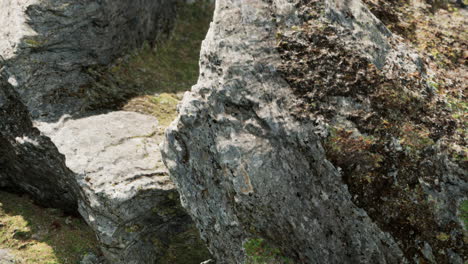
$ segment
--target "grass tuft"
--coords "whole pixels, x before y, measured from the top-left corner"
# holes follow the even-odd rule
[[[19,196],[3,192],[0,192],[0,248],[7,249],[17,258],[17,263],[26,264],[78,264],[84,255],[91,252],[97,254],[98,252],[98,243],[93,232],[82,219],[64,215],[62,211],[48,208],[43,208],[33,204],[31,200],[25,196]]]

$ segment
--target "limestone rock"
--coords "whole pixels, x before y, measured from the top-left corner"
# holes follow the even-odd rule
[[[28,192],[42,205],[48,207],[57,207],[69,211],[75,211],[77,206],[75,191],[74,175],[65,165],[65,160],[64,156],[60,154],[50,139],[40,134],[38,129],[34,128],[28,112],[11,85],[7,81],[5,77],[0,75],[0,187],[18,191]]]
[[[98,101],[110,102],[134,91],[128,91],[114,87],[98,88],[90,86],[96,76],[97,67],[106,66],[125,52],[138,47],[145,41],[154,42],[159,36],[167,34],[172,27],[176,1],[166,0],[157,0],[129,1],[123,0],[85,1],[63,0],[54,1],[48,0],[33,0],[21,1],[8,0],[0,2],[0,56],[7,62],[6,70],[12,83],[31,112],[34,119],[51,120],[55,121],[65,114],[75,113]]]
[[[67,159],[66,165],[76,173],[81,195],[79,203],[79,211],[96,233],[107,261],[114,264],[159,263],[172,245],[172,238],[188,232],[194,232],[191,218],[180,205],[177,191],[172,183],[162,162],[159,146],[163,136],[157,120],[153,117],[133,112],[118,111],[114,112],[89,115],[80,118],[63,117],[57,124],[37,123],[39,128],[50,137]],[[195,247],[201,242],[195,239],[192,245],[186,245],[186,254],[190,254],[189,247]]]
[[[327,0],[305,1],[218,0],[213,23],[202,46],[200,80],[183,99],[178,117],[167,130],[162,156],[181,195],[182,204],[190,213],[219,263],[242,263],[249,259],[244,248],[246,242],[259,239],[277,249],[293,263],[419,263],[435,260],[439,263],[462,263],[466,250],[463,244],[463,226],[458,207],[468,192],[466,166],[452,155],[449,146],[460,144],[463,137],[457,134],[460,123],[449,116],[440,104],[440,100],[427,85],[423,61],[396,37],[358,1]]]

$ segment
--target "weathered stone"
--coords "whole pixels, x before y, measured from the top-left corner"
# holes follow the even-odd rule
[[[87,253],[80,262],[80,264],[103,264],[104,262],[104,260],[103,260],[94,254],[92,253]]]
[[[76,199],[75,192],[74,175],[65,165],[65,159],[58,151],[50,139],[40,134],[39,130],[34,128],[28,112],[11,85],[7,81],[0,73],[0,187],[4,188],[8,188],[14,191],[21,191],[30,193],[41,204],[48,207],[58,207],[70,212],[76,210]]]
[[[4,249],[0,249],[0,264],[13,264],[18,263],[17,258],[11,254],[9,250]]]
[[[190,255],[190,248],[201,247],[201,262],[210,256],[203,252],[204,246],[199,239],[190,217],[179,204],[178,194],[162,162],[159,147],[163,134],[157,120],[153,117],[133,112],[117,111],[72,118],[64,117],[57,124],[37,123],[39,128],[50,137],[67,159],[66,165],[76,173],[81,192],[81,198],[79,202],[79,211],[91,227],[95,230],[106,258],[110,263],[119,264],[160,263],[166,255],[166,251],[173,246],[173,238],[194,231],[195,239],[176,242],[185,249],[177,257],[182,258],[185,254]]]
[[[127,94],[136,92],[112,87],[94,87],[90,85],[95,77],[96,67],[107,65],[125,52],[138,47],[145,41],[153,42],[160,36],[168,33],[172,27],[176,1],[165,0],[117,1],[113,0],[95,1],[55,0],[33,0],[21,1],[8,0],[0,2],[0,56],[6,60],[9,79],[15,86],[21,97],[31,112],[34,119],[57,120],[64,114],[73,114],[100,100],[110,105],[115,98],[121,99]]]
[[[10,85],[14,87],[31,114],[38,129],[33,128],[24,104],[18,107],[31,128],[42,141],[31,141],[22,134],[16,139],[26,146],[37,144],[38,149],[54,148],[52,140],[66,157],[66,164],[76,175],[65,167],[63,158],[58,152],[36,157],[32,160],[14,160],[12,148],[0,149],[1,159],[5,160],[5,173],[0,172],[0,184],[10,186],[25,185],[40,179],[42,185],[33,190],[26,189],[34,198],[45,193],[56,201],[48,206],[59,205],[73,211],[77,206],[59,204],[60,200],[66,200],[69,196],[60,197],[64,180],[72,179],[65,186],[73,186],[77,194],[79,211],[96,233],[102,245],[102,250],[108,263],[187,263],[186,258],[191,256],[194,263],[200,262],[210,257],[190,217],[180,205],[178,194],[169,178],[161,160],[159,146],[162,136],[156,118],[124,111],[106,113],[89,111],[88,106],[110,108],[116,102],[135,92],[114,80],[110,86],[96,85],[96,79],[112,76],[100,74],[101,67],[105,68],[116,59],[147,41],[151,44],[171,30],[175,15],[175,8],[178,1],[167,0],[115,1],[36,0],[18,1],[7,0],[0,3],[0,60],[8,77],[8,91],[14,93]],[[31,172],[22,174],[17,173],[12,177],[9,172],[18,167],[20,162],[27,161],[29,166],[39,163],[49,164],[42,159],[60,160],[65,171],[55,179],[55,174],[31,168]],[[16,116],[6,116],[16,113],[12,101],[0,116],[1,121],[4,115],[10,123],[25,123]],[[14,139],[16,134],[6,130],[6,135]],[[33,176],[51,177],[51,182]],[[4,125],[8,129],[8,123],[1,123],[2,132]],[[39,130],[53,140],[40,135]],[[171,262],[162,262],[166,257]]]
[[[179,116],[167,130],[163,158],[181,194],[182,204],[191,214],[214,255],[220,263],[243,263],[246,259],[243,243],[259,238],[276,247],[294,263],[421,263],[435,259],[440,263],[458,263],[467,252],[463,244],[463,230],[457,207],[467,194],[466,169],[444,151],[444,147],[456,142],[460,136],[451,132],[455,130],[457,122],[431,103],[438,98],[425,83],[424,65],[417,55],[404,45],[357,0],[300,1],[218,0],[213,24],[202,47],[200,80],[182,100]],[[431,140],[418,137],[416,145],[429,145],[427,149],[407,150],[407,156],[395,156],[408,142],[413,135],[411,130],[382,130],[369,121],[381,120],[385,124],[385,118],[392,118],[398,128],[409,124],[432,131]],[[417,174],[424,169],[430,173]],[[415,153],[420,156],[409,158]]]

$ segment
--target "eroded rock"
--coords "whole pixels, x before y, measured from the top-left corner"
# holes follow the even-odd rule
[[[428,84],[422,60],[396,37],[358,1],[241,1],[219,0],[217,4],[214,21],[202,47],[200,80],[182,100],[179,117],[167,130],[163,158],[181,194],[182,203],[194,218],[211,251],[220,263],[242,263],[249,258],[243,249],[247,241],[262,241],[280,249],[284,257],[295,263],[421,263],[433,261],[440,263],[462,263],[466,248],[461,241],[466,238],[458,209],[467,192],[466,163],[450,149],[462,143],[459,129],[463,124],[447,114]]]
[[[0,72],[0,187],[9,189],[20,192],[27,192],[34,196],[39,203],[47,207],[57,207],[69,212],[75,211],[77,206],[76,187],[74,180],[74,175],[65,165],[65,158],[57,149],[49,138],[42,135],[33,125],[27,109],[22,103],[14,89]]]
[[[34,119],[56,121],[64,114],[74,114],[85,109],[91,104],[111,104],[116,98],[121,100],[126,95],[136,92],[114,87],[94,87],[90,85],[96,77],[96,67],[107,65],[126,52],[138,47],[145,41],[153,42],[162,35],[168,34],[172,26],[175,15],[175,1],[163,0],[145,0],[134,2],[120,0],[86,1],[62,0],[58,1],[44,0],[19,1],[7,0],[0,3],[0,56],[6,61],[9,78],[32,114]]]
[[[109,263],[187,263],[187,257],[196,263],[210,258],[206,248],[199,240],[198,232],[194,227],[190,217],[180,205],[178,195],[162,163],[158,144],[161,140],[161,129],[156,118],[135,113],[121,111],[108,113],[90,111],[89,107],[109,109],[135,91],[115,80],[110,80],[111,86],[96,85],[97,79],[111,77],[100,75],[101,67],[106,68],[117,58],[147,42],[151,44],[171,30],[175,16],[175,8],[179,1],[159,0],[125,1],[106,0],[102,1],[48,0],[7,1],[0,2],[0,62],[7,77],[2,84],[8,87],[8,93],[14,93],[12,85],[19,95],[3,105],[2,97],[0,120],[7,120],[0,125],[1,132],[5,131],[0,140],[18,145],[23,144],[25,149],[17,148],[32,155],[21,160],[12,155],[26,155],[8,146],[0,150],[6,169],[1,171],[0,181],[2,185],[21,186],[36,199],[57,200],[47,206],[60,206],[73,211],[77,208],[75,196],[69,198],[63,189],[73,187],[79,204],[79,211],[96,233],[102,245],[103,253]],[[46,169],[50,162],[51,171],[55,161],[60,162],[63,170],[55,179],[56,171],[51,172],[34,165],[41,163]],[[59,202],[71,198],[74,206]],[[63,157],[55,148],[54,143],[66,157],[66,168]],[[34,125],[40,129],[33,128],[27,110],[35,121]],[[34,147],[43,151],[43,156],[36,155]],[[30,168],[31,172],[20,174],[22,168]],[[20,104],[17,110],[13,107],[15,103]],[[24,123],[26,128],[15,128]],[[22,115],[14,116],[19,110]]]
[[[50,137],[67,159],[67,166],[76,173],[81,195],[79,203],[79,211],[98,236],[104,254],[109,263],[136,263],[160,263],[164,261],[172,247],[179,247],[178,255],[172,263],[183,263],[177,260],[196,250],[200,261],[209,257],[193,226],[191,218],[179,204],[179,196],[162,162],[159,147],[162,137],[162,131],[154,117],[133,112],[119,111],[107,113],[95,114],[78,118],[64,117],[57,124],[41,123],[36,124],[44,133]],[[177,237],[191,235],[195,238],[176,242]]]

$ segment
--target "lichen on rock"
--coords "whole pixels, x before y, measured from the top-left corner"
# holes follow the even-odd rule
[[[202,47],[201,72],[198,84],[182,100],[179,116],[167,131],[163,157],[180,192],[183,204],[192,215],[215,257],[223,263],[241,263],[247,260],[241,245],[250,238],[261,239],[297,263],[462,263],[467,251],[463,241],[467,235],[457,210],[467,194],[466,163],[459,155],[467,155],[457,147],[466,145],[463,133],[465,123],[445,110],[445,102],[433,91],[423,60],[398,37],[394,35],[359,1],[322,1],[318,0],[274,1],[225,1],[218,1],[214,21]]]

